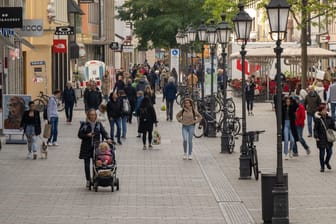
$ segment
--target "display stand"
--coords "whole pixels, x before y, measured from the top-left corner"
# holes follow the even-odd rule
[[[14,135],[10,134],[9,133],[8,137],[5,142],[7,144],[27,144],[27,140],[25,139],[23,133],[21,136],[23,137],[20,139],[13,139],[12,136]]]

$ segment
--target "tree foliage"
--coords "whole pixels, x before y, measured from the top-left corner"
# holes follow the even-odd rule
[[[207,13],[203,11],[202,6],[205,0],[128,0],[121,6],[117,8],[118,13],[117,17],[123,21],[133,22],[134,32],[139,40],[139,48],[157,47],[160,48],[168,48],[176,46],[176,41],[175,36],[178,30],[178,28],[187,27],[190,23],[199,24],[201,19],[207,17]]]

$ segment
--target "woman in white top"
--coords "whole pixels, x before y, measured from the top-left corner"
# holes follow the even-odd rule
[[[107,114],[107,106],[104,104],[100,104],[100,105],[96,112],[97,114],[97,121],[100,121],[103,125],[105,129],[108,134],[109,137],[109,128],[106,128],[110,126]]]

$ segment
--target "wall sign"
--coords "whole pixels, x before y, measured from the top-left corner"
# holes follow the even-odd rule
[[[23,23],[22,14],[22,7],[0,7],[0,27],[5,28],[22,28]]]
[[[32,61],[30,62],[31,66],[44,65],[45,65],[45,61]]]
[[[63,26],[61,27],[56,27],[55,33],[53,34],[58,35],[73,35],[74,33],[74,27],[70,26]]]
[[[20,33],[22,37],[23,36],[42,36],[43,34],[43,20],[41,19],[34,19],[26,20],[27,19],[23,20],[23,25]]]
[[[92,3],[95,1],[93,0],[78,0],[79,5],[80,4]]]
[[[66,39],[54,39],[53,42],[53,52],[56,53],[66,53],[67,51],[67,46],[66,48],[67,42],[66,44]]]

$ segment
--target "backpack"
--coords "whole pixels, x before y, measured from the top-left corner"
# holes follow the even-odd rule
[[[131,112],[131,107],[128,99],[127,98],[123,98],[122,103],[122,114],[127,115],[129,115]]]

